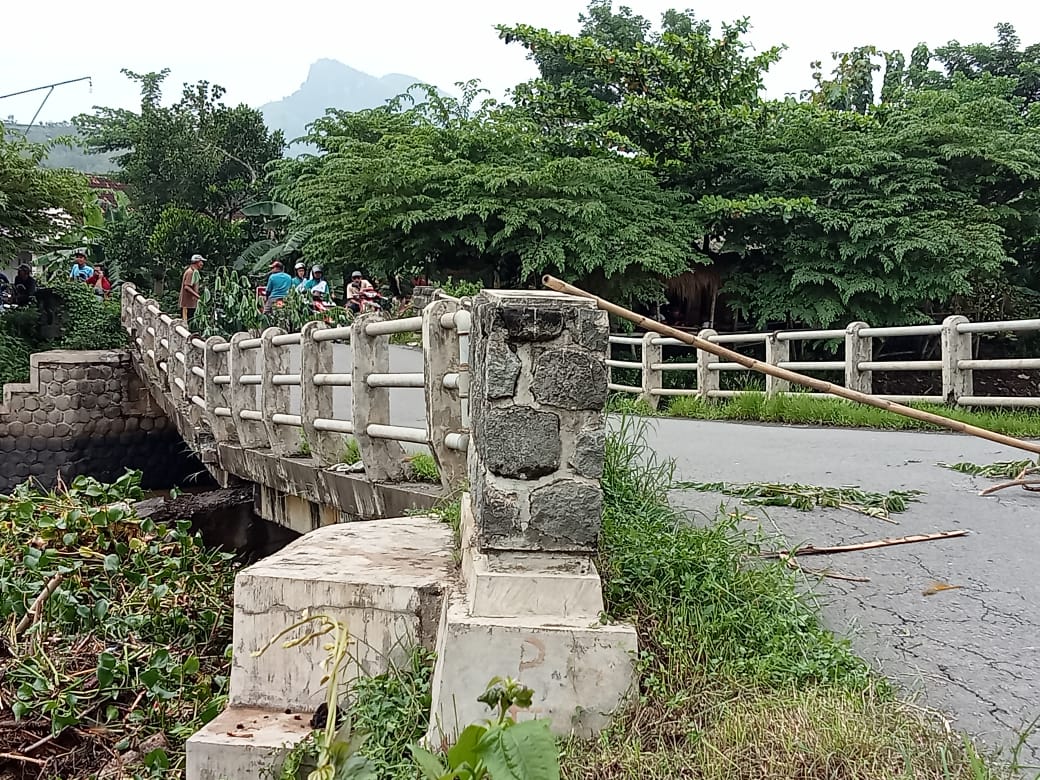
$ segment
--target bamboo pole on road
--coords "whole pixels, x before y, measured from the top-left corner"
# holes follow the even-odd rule
[[[957,432],[964,433],[1017,449],[1040,455],[1040,443],[1023,440],[853,390],[754,359],[709,341],[663,324],[606,300],[547,274],[541,281],[551,290],[594,300],[599,308],[648,330],[676,340],[739,364],[749,369],[816,390],[820,392],[895,413]]]

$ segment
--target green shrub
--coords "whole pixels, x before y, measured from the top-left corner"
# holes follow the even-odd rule
[[[120,300],[116,291],[106,300],[99,299],[92,288],[80,282],[60,281],[51,288],[61,301],[60,321],[62,334],[56,346],[61,349],[82,350],[117,349],[124,347],[127,341],[127,335],[120,322]]]

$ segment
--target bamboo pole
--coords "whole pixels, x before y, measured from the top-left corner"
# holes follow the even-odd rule
[[[869,542],[827,547],[818,547],[811,545],[791,550],[785,550],[762,553],[762,558],[786,558],[792,556],[821,555],[860,551],[892,546],[960,537],[968,535],[969,531],[965,529],[955,530],[885,539]]]
[[[679,341],[739,364],[749,369],[816,390],[820,392],[860,403],[946,428],[956,432],[968,434],[1014,448],[1040,455],[1040,443],[1026,441],[870,395],[762,362],[701,338],[670,327],[606,300],[547,274],[542,280],[545,286],[557,292],[588,298],[596,302],[599,308],[629,321],[642,328]]]

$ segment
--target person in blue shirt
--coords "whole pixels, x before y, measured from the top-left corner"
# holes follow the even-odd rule
[[[284,272],[283,265],[280,261],[274,261],[271,265],[271,270],[265,290],[265,297],[264,314],[270,314],[273,308],[286,298],[292,289],[292,277]]]
[[[85,282],[94,275],[94,269],[86,263],[86,255],[81,251],[77,251],[74,256],[74,262],[69,275],[70,278],[77,281]]]

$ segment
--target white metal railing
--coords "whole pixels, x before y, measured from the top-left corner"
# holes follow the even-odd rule
[[[194,337],[187,323],[170,317],[128,283],[122,287],[122,321],[139,351],[142,367],[153,392],[165,394],[175,402],[195,429],[208,430],[218,443],[268,449],[281,457],[308,455],[318,465],[325,468],[341,461],[347,449],[347,435],[356,439],[367,477],[375,481],[404,479],[408,474],[401,442],[429,446],[446,485],[454,485],[465,476],[465,460],[469,442],[468,393],[468,337],[471,318],[465,302],[450,298],[437,299],[424,308],[422,315],[390,321],[377,314],[358,317],[350,326],[328,327],[319,322],[307,323],[300,333],[287,333],[273,327],[259,334],[237,333],[231,339]],[[424,390],[425,426],[392,425],[390,421],[390,390],[404,388]],[[390,367],[390,335],[421,332],[423,371],[392,371]],[[350,388],[350,415],[336,415],[334,401],[343,388]],[[352,364],[350,372],[337,371],[333,357],[336,350],[350,349]]]
[[[719,334],[712,330],[701,330],[699,336],[716,344],[764,347],[763,362],[795,371],[837,373],[835,383],[872,395],[874,372],[938,372],[941,376],[941,395],[879,395],[894,401],[947,403],[965,406],[1040,408],[1039,396],[977,396],[974,391],[974,372],[1040,370],[1040,358],[1005,358],[983,359],[975,357],[976,335],[1040,331],[1040,319],[972,323],[962,316],[950,316],[941,324],[885,327],[871,327],[861,322],[851,323],[846,329],[788,331],[742,334]],[[611,356],[608,362],[608,388],[615,392],[635,394],[655,408],[662,397],[695,396],[704,399],[732,398],[746,391],[721,389],[721,372],[753,372],[738,363],[724,362],[712,353],[696,349],[696,360],[665,362],[663,348],[680,346],[695,349],[678,340],[649,333],[610,336]],[[874,340],[912,336],[939,336],[940,358],[925,360],[874,360]],[[791,361],[791,344],[800,341],[843,341],[844,359]],[[771,395],[791,393],[790,383],[766,375],[764,393]],[[696,375],[685,387],[666,387],[665,374],[677,371]],[[638,385],[616,381],[616,369],[638,370],[640,379]]]

